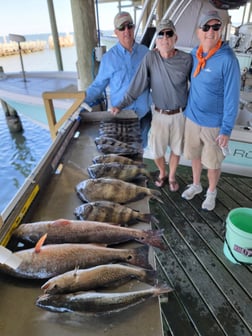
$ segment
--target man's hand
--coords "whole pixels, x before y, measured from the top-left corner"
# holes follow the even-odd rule
[[[109,111],[110,111],[111,114],[115,116],[119,113],[120,113],[120,109],[116,107],[111,107]]]

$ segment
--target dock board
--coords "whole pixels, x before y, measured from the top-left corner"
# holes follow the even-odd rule
[[[101,317],[75,313],[54,313],[42,310],[35,305],[36,298],[43,293],[40,287],[45,281],[18,279],[0,273],[0,295],[1,299],[0,312],[0,336],[18,336],[30,334],[34,336],[51,335],[57,335],[68,336],[72,335],[99,336],[137,335],[142,336],[163,336],[163,329],[160,306],[158,297],[151,298],[137,305],[119,313]],[[51,220],[59,218],[76,219],[74,215],[74,209],[82,203],[77,196],[75,190],[76,183],[89,178],[86,169],[92,162],[92,158],[99,154],[94,143],[94,138],[98,136],[99,122],[95,122],[82,122],[79,128],[80,136],[72,139],[62,160],[59,174],[53,174],[47,184],[41,197],[33,204],[31,213],[27,215],[29,222]],[[118,290],[127,291],[148,288],[148,285],[133,280]],[[149,212],[148,198],[131,204],[134,208],[144,212]],[[154,250],[149,248],[149,261],[155,267]],[[120,248],[140,246],[136,242],[127,244],[120,244]],[[147,229],[151,228],[150,223],[142,223],[139,227]]]
[[[192,183],[191,167],[179,166],[177,174],[177,178],[180,185],[180,190],[174,193],[170,192],[167,185],[161,189],[164,205],[150,201],[150,208],[152,212],[160,221],[157,227],[165,230],[164,238],[168,248],[168,252],[157,252],[157,265],[160,279],[171,285],[175,290],[169,297],[169,304],[162,303],[162,314],[164,323],[165,335],[176,335],[180,336],[197,335],[211,336],[224,335],[232,336],[251,335],[252,331],[252,266],[246,266],[231,263],[225,256],[223,252],[223,243],[225,235],[225,221],[230,210],[239,207],[252,207],[252,179],[223,173],[219,182],[216,208],[211,212],[201,210],[201,206],[207,186],[206,171],[203,171],[202,180],[204,191],[189,202],[181,198],[181,194],[188,184]],[[152,160],[144,159],[150,171],[156,170]],[[151,181],[148,187],[157,188]]]

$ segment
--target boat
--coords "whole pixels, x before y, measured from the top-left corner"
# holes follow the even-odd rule
[[[53,333],[68,335],[83,335],[84,328],[87,336],[108,334],[110,336],[125,335],[164,336],[170,334],[179,335],[239,335],[241,329],[245,336],[252,333],[250,309],[245,305],[237,307],[231,322],[224,325],[220,322],[225,316],[227,307],[237,298],[235,292],[230,296],[226,294],[217,305],[219,311],[213,311],[213,298],[206,302],[204,292],[212,288],[220,289],[220,285],[211,273],[215,266],[215,261],[211,256],[215,248],[217,250],[218,262],[218,272],[214,275],[221,277],[223,273],[222,266],[228,271],[229,286],[234,281],[235,287],[245,285],[246,300],[251,299],[250,282],[246,275],[251,276],[251,268],[241,266],[241,279],[236,280],[240,269],[224,260],[220,248],[222,240],[218,236],[218,243],[207,237],[202,238],[206,229],[203,225],[211,223],[208,234],[221,230],[213,226],[221,220],[215,221],[218,213],[202,215],[196,210],[198,199],[184,206],[180,204],[182,211],[176,208],[178,194],[168,195],[166,188],[163,193],[166,208],[170,208],[166,220],[176,223],[173,228],[177,235],[174,240],[169,241],[169,234],[164,239],[170,248],[169,255],[164,254],[163,258],[171,264],[167,280],[175,279],[180,285],[172,284],[177,287],[170,303],[155,298],[145,304],[131,309],[124,314],[99,319],[75,314],[43,313],[34,306],[34,301],[40,293],[41,282],[21,281],[0,274],[1,290],[3,294],[0,315],[4,322],[2,336],[19,335],[30,331],[34,335]],[[11,240],[13,230],[22,223],[29,221],[48,220],[52,218],[73,218],[73,208],[81,203],[74,192],[74,187],[79,180],[88,177],[83,173],[97,152],[93,139],[97,136],[101,120],[111,119],[110,115],[107,111],[83,112],[81,107],[84,95],[83,91],[79,89],[77,76],[70,79],[60,72],[52,75],[51,80],[59,76],[58,84],[63,83],[61,87],[53,87],[55,81],[47,81],[46,87],[41,83],[40,94],[31,95],[35,74],[27,75],[28,81],[23,86],[19,76],[16,82],[19,93],[12,92],[16,97],[39,103],[44,102],[53,143],[47,154],[28,178],[0,217],[0,244],[12,249]],[[244,144],[250,144],[250,130],[247,124],[237,125],[231,138],[239,144],[229,149],[237,156],[242,156],[251,163],[251,147],[245,149]],[[187,247],[191,251],[194,241],[194,235],[190,231],[190,239],[187,240],[189,232],[186,226],[179,227],[179,222],[187,216],[193,231],[199,233],[195,241],[200,241],[196,247],[195,257],[192,263],[190,258],[182,258]],[[192,273],[196,273],[196,264],[200,259],[204,259],[204,253],[211,257],[200,266],[199,285],[189,279],[191,286],[182,275],[187,267]],[[10,88],[1,80],[0,85],[0,94],[10,99]],[[142,211],[149,211],[149,202],[145,200],[131,205]],[[60,120],[56,120],[54,107],[59,105],[67,110]],[[173,10],[179,10],[180,6],[188,8],[191,1],[174,1]],[[156,268],[156,253],[150,248],[149,255],[152,264]],[[161,303],[173,311],[173,320],[169,322],[169,313],[161,309]],[[250,98],[243,95],[240,101],[249,108]],[[218,210],[224,219],[228,210],[227,206]],[[204,288],[199,290],[200,283],[205,281],[205,272],[209,276]],[[193,291],[199,292],[200,301],[193,301]],[[191,304],[199,315],[191,315],[189,309]],[[240,175],[240,169],[235,165],[231,172]],[[123,117],[136,118],[129,110]],[[141,284],[133,283],[134,288],[142,288]],[[206,243],[201,250],[201,238]],[[184,240],[184,245],[177,244],[178,240]],[[205,253],[205,245],[212,245]],[[202,1],[209,6],[213,2]],[[165,330],[163,320],[168,321]],[[165,210],[160,209],[161,218]],[[205,312],[205,305],[210,313]],[[197,251],[202,252],[199,258]],[[165,267],[161,263],[160,270]],[[150,228],[148,223],[144,228]],[[13,301],[19,302],[13,306]],[[179,329],[179,333],[172,332]],[[183,313],[187,314],[186,320]],[[58,102],[63,100],[62,105]],[[229,333],[231,328],[234,332]]]

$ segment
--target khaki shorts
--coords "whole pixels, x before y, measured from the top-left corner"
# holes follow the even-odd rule
[[[221,149],[217,143],[216,138],[218,137],[220,128],[213,128],[203,127],[196,124],[190,120],[191,119],[186,118],[185,126],[184,151],[184,156],[189,160],[202,158],[201,159],[202,164],[208,169],[217,169],[221,168],[221,164],[225,157],[224,156]]]
[[[175,155],[181,155],[183,150],[183,144],[185,121],[185,117],[183,113],[178,113],[173,115],[169,115],[161,114],[153,109],[152,121],[149,140],[149,144],[151,149],[153,153],[153,159],[164,157],[168,147],[168,145]]]

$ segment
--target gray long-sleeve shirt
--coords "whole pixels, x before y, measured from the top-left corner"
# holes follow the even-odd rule
[[[192,59],[191,55],[178,49],[176,53],[173,57],[165,59],[161,57],[160,53],[157,51],[151,51],[146,54],[135,75],[131,82],[129,87],[121,103],[117,106],[120,110],[129,105],[148,87],[151,91],[153,102],[157,108],[171,110],[186,106],[188,91],[188,81],[192,66]]]

